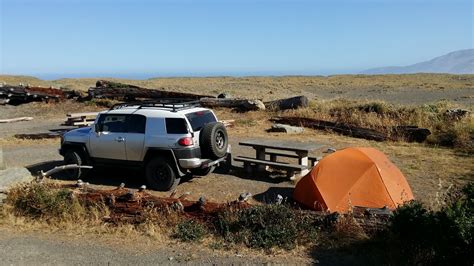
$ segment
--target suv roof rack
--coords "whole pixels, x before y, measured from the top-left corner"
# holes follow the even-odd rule
[[[126,102],[122,103],[115,104],[108,110],[114,110],[132,106],[136,106],[140,109],[146,107],[152,107],[168,109],[172,110],[174,112],[181,110],[188,109],[200,106],[200,100],[184,99],[165,98],[164,99],[145,101]]]

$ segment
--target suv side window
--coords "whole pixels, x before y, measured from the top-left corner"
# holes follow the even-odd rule
[[[167,118],[165,119],[166,125],[166,130],[168,134],[187,134],[188,132],[188,128],[184,119],[180,118]]]
[[[126,132],[127,128],[126,125],[126,115],[101,115],[98,121],[100,131],[105,132],[115,132],[122,133]]]
[[[127,132],[130,133],[139,133],[143,134],[145,133],[146,121],[146,117],[142,115],[138,115],[134,114],[135,115],[130,115],[128,116],[126,122],[127,120]]]

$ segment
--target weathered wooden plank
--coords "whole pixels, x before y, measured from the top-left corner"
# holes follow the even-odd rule
[[[19,118],[5,119],[0,119],[0,123],[9,123],[23,121],[29,121],[33,120],[33,117],[17,117]]]
[[[265,165],[270,166],[273,168],[285,170],[300,170],[298,171],[304,170],[308,168],[308,166],[296,164],[292,164],[281,162],[276,162],[264,160],[261,160],[253,158],[241,156],[237,156],[233,159],[236,161],[246,162],[255,164],[260,165]]]
[[[327,145],[319,143],[311,142],[289,141],[274,140],[268,139],[258,138],[256,139],[249,139],[239,142],[239,145],[255,147],[272,149],[289,151],[300,152],[309,152],[323,148]]]
[[[98,112],[86,112],[82,113],[68,113],[66,116],[70,118],[74,118],[81,117],[79,118],[86,117],[91,117],[95,118],[98,114]]]

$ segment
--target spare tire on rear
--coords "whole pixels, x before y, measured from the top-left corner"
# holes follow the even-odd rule
[[[204,158],[214,159],[218,159],[223,157],[227,155],[228,141],[228,135],[225,127],[223,123],[218,122],[209,123],[204,125],[200,132],[200,139],[201,153]]]

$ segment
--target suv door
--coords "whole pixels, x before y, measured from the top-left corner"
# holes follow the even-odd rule
[[[213,122],[217,122],[217,119],[213,112],[209,110],[203,110],[205,111],[201,111],[190,113],[189,113],[185,115],[194,133],[194,142],[198,145],[200,145],[199,141],[200,139],[200,132],[202,128],[205,124]]]
[[[127,133],[124,134],[125,141],[126,157],[128,161],[141,161],[143,153],[144,147],[145,136],[146,122],[146,117],[142,115],[132,114],[133,115],[128,115],[126,119],[126,123]]]
[[[126,125],[126,121],[127,115],[117,114],[103,114],[98,118],[97,123],[99,132],[90,135],[90,151],[91,157],[104,159],[127,160],[126,155],[125,136],[127,128]]]

